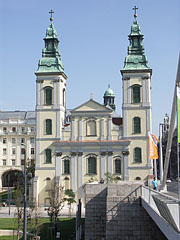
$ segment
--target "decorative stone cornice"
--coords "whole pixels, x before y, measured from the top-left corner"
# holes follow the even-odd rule
[[[122,77],[122,80],[130,80],[130,77]]]
[[[71,152],[71,156],[76,156],[77,153],[75,152]]]
[[[82,156],[83,154],[83,152],[77,152],[78,157],[79,156]]]
[[[123,156],[125,156],[129,155],[129,151],[127,150],[123,150],[125,151],[122,151]]]
[[[55,153],[56,157],[61,156],[62,156],[62,152],[57,152]]]
[[[36,80],[37,83],[43,83],[45,81],[43,80]]]

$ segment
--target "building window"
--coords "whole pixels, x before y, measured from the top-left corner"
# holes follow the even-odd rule
[[[16,160],[12,159],[12,166],[15,166],[15,161]]]
[[[91,120],[87,121],[87,136],[96,136],[96,121],[94,120]]]
[[[16,127],[12,127],[12,132],[16,132]]]
[[[6,138],[3,138],[3,144],[6,144],[7,140]]]
[[[132,97],[133,103],[140,103],[140,86],[138,85],[134,85],[132,88]]]
[[[16,153],[16,149],[14,148],[12,148],[12,155],[15,155]]]
[[[31,155],[34,155],[34,148],[31,148]]]
[[[50,87],[46,87],[45,90],[45,105],[52,105],[52,88]]]
[[[24,165],[24,159],[21,159],[21,165]]]
[[[25,154],[25,148],[21,148],[21,154]]]
[[[134,162],[137,163],[141,163],[142,162],[141,149],[142,148],[136,147],[134,150]]]
[[[21,138],[21,144],[24,144],[25,143],[25,139],[23,138]]]
[[[24,133],[25,131],[25,127],[21,127],[21,132]]]
[[[4,149],[3,147],[3,155],[6,155],[6,151],[7,152],[5,147]]]
[[[3,159],[3,166],[6,166],[6,161],[7,160]]]
[[[3,133],[7,133],[7,127],[3,127]]]
[[[64,174],[70,174],[70,161],[66,159],[65,161],[64,159]]]
[[[119,159],[115,159],[115,172],[113,173],[117,174],[121,174],[121,160]]]
[[[88,174],[96,174],[96,158],[94,157],[89,157],[88,160]]]
[[[51,149],[46,149],[45,152],[45,163],[51,163]]]
[[[34,144],[35,140],[34,138],[30,138],[30,143],[33,144]]]
[[[13,143],[11,144],[16,144],[16,139],[14,138],[12,138],[11,142]]]
[[[51,135],[52,133],[52,120],[50,119],[46,119],[45,122],[45,134],[47,135]]]
[[[141,119],[138,117],[134,117],[133,120],[133,132],[136,133],[141,133]]]
[[[47,177],[46,180],[46,191],[52,190],[51,189],[51,178]]]
[[[31,127],[30,130],[32,132],[34,132],[34,127]]]
[[[65,106],[65,89],[63,89],[63,106]]]

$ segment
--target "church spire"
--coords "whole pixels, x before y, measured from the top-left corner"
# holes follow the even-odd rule
[[[54,72],[52,73],[59,72],[64,72],[64,68],[63,64],[61,60],[61,56],[59,51],[58,50],[58,46],[59,42],[55,28],[53,23],[53,19],[52,14],[55,13],[51,10],[49,13],[51,14],[50,20],[50,24],[46,31],[46,35],[44,39],[45,43],[45,47],[42,51],[42,57],[39,62],[38,67],[38,69],[36,73],[46,73]]]
[[[129,43],[128,50],[128,55],[125,59],[124,66],[123,70],[145,69],[149,69],[147,58],[145,55],[144,51],[144,47],[142,43],[143,39],[143,36],[141,32],[140,27],[137,20],[137,15],[136,10],[138,9],[136,6],[132,9],[135,11],[134,15],[134,19],[133,24],[131,27],[131,32],[128,37],[129,37],[130,45]]]

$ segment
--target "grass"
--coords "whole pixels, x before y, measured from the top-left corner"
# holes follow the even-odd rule
[[[61,235],[61,240],[74,240],[75,238],[75,229],[76,219],[74,218],[60,218],[62,219],[58,219],[57,226],[57,231],[59,231]],[[54,237],[53,239],[51,236],[53,233],[55,228],[52,225],[49,220],[49,218],[40,218],[39,221],[39,227],[40,231],[39,236],[40,234],[41,239],[46,240],[52,240],[57,239]],[[17,220],[15,217],[14,219],[10,218],[0,218],[0,229],[3,230],[3,229],[8,230],[13,230],[17,228]],[[13,236],[0,236],[0,240],[5,239],[9,239],[9,240],[13,239]],[[28,230],[30,228],[29,224],[28,226]],[[15,236],[14,239],[15,240],[16,240]]]

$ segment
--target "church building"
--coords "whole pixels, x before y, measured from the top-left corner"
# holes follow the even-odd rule
[[[67,78],[58,48],[59,40],[53,22],[52,16],[44,38],[45,46],[42,52],[42,57],[39,61],[38,68],[35,73],[36,77],[36,108],[34,113],[28,114],[33,116],[33,126],[25,126],[29,129],[33,127],[35,142],[34,154],[35,164],[35,175],[33,183],[34,197],[40,206],[49,206],[52,198],[55,186],[62,186],[66,189],[72,189],[76,195],[76,199],[83,198],[83,185],[92,180],[99,181],[105,178],[105,174],[109,173],[117,177],[118,181],[128,180],[133,181],[141,180],[146,181],[149,174],[152,174],[152,166],[148,156],[148,133],[152,128],[152,124],[151,113],[152,109],[151,102],[151,77],[152,71],[149,67],[142,42],[143,38],[137,19],[136,12],[129,36],[128,56],[126,56],[123,69],[120,71],[122,79],[122,117],[116,113],[115,96],[109,85],[104,94],[104,104],[99,103],[92,98],[83,103],[73,109],[66,109],[66,84]],[[4,121],[1,117],[4,112],[0,112],[0,129],[3,134]],[[17,167],[19,171],[20,160],[16,160],[13,167],[13,171]],[[1,167],[3,170],[3,154],[1,150]],[[1,133],[0,138],[3,142],[4,135]],[[12,170],[12,166],[8,165],[7,167]],[[6,163],[10,164],[9,159]]]

